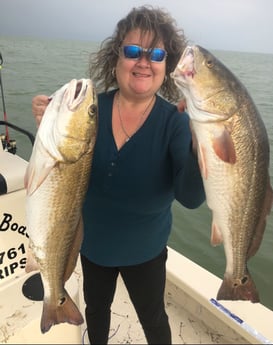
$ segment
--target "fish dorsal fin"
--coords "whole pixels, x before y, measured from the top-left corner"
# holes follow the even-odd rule
[[[234,144],[232,138],[228,129],[224,127],[224,128],[219,136],[215,136],[212,141],[212,145],[215,153],[221,160],[227,163],[234,164],[236,163],[236,154]]]

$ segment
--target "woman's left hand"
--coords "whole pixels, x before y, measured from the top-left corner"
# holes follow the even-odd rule
[[[186,100],[184,99],[182,99],[178,102],[177,107],[178,111],[180,112],[184,112],[187,107],[186,102]]]

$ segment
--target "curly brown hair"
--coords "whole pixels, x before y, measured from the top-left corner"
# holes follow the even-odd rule
[[[148,32],[152,32],[154,36],[151,47],[155,47],[158,41],[162,41],[167,52],[166,69],[166,77],[159,91],[163,97],[172,102],[178,101],[181,95],[178,90],[170,74],[175,68],[181,55],[187,44],[187,40],[182,29],[177,28],[175,20],[167,12],[162,9],[145,6],[132,9],[127,16],[119,21],[116,27],[114,34],[110,37],[106,38],[101,44],[100,49],[96,52],[91,54],[89,68],[90,77],[96,84],[98,91],[107,91],[118,86],[115,76],[112,72],[116,65],[119,55],[119,49],[125,37],[130,30],[140,29],[143,35]]]

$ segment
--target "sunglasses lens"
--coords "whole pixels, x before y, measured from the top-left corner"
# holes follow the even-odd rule
[[[153,62],[161,62],[165,59],[166,53],[166,51],[160,48],[155,48],[151,50],[150,56],[150,60]]]
[[[130,46],[125,46],[123,47],[123,51],[125,58],[134,59],[139,59],[141,57],[142,51],[141,47],[132,45],[128,45]]]
[[[145,49],[139,46],[135,45],[126,45],[128,46],[123,46],[123,53],[125,58],[132,59],[140,59],[143,53],[147,54],[149,58],[152,62],[162,62],[166,58],[167,54],[165,50],[161,48]]]

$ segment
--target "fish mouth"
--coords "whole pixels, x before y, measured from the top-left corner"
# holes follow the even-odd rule
[[[88,83],[84,82],[86,81],[82,79],[81,80],[77,80],[77,83],[75,87],[74,98],[75,101],[78,97],[84,97],[86,94],[88,86]]]
[[[196,73],[196,71],[194,67],[194,49],[191,47],[187,47],[184,52],[178,65],[178,69],[179,69],[181,74],[185,77],[191,77],[193,78]]]
[[[181,84],[185,80],[188,78],[194,78],[196,71],[194,65],[194,51],[193,47],[189,46],[187,47],[186,47],[174,71],[174,72],[171,73],[171,77],[175,80],[176,83]]]
[[[67,86],[66,94],[64,94],[64,97],[68,97],[70,100],[67,105],[67,106],[70,111],[74,111],[76,110],[78,106],[86,95],[88,88],[88,82],[84,79],[82,79],[78,80],[74,79],[70,81],[70,85],[71,85],[70,89],[68,91],[68,83]]]
[[[74,99],[76,99],[79,95],[82,89],[83,84],[81,80],[80,79],[77,83],[75,90]]]

